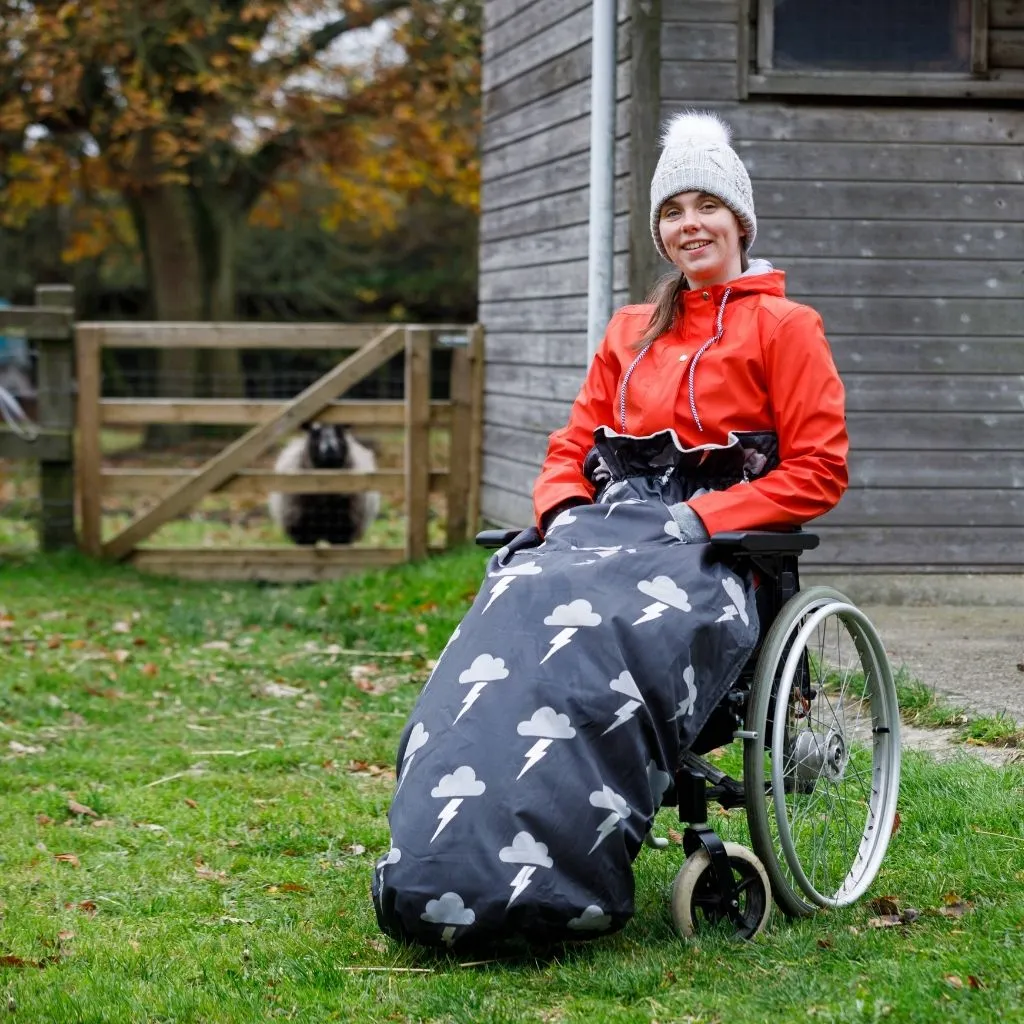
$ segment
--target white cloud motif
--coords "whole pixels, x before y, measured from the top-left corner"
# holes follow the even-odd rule
[[[602,620],[601,616],[593,610],[591,603],[583,599],[577,599],[567,604],[556,606],[552,613],[543,620],[545,625],[565,628],[570,627],[594,627],[600,624]]]
[[[546,531],[546,535],[550,535],[554,530],[562,526],[571,524],[577,521],[577,517],[571,514],[571,510],[565,510],[558,515],[549,525]]]
[[[529,720],[520,722],[517,727],[518,735],[548,739],[572,739],[576,734],[576,730],[572,726],[568,715],[558,713],[551,707],[545,706],[536,710]]]
[[[443,776],[439,782],[431,791],[431,796],[435,798],[462,798],[482,795],[486,788],[485,782],[476,778],[474,769],[470,766],[466,765],[459,767],[452,773]]]
[[[525,831],[521,831],[514,837],[511,846],[502,848],[499,853],[499,859],[506,863],[534,865],[540,867],[551,868],[554,862],[549,855],[547,845],[534,839],[530,833]]]
[[[660,575],[651,580],[641,580],[637,585],[637,589],[643,594],[657,601],[683,611],[691,611],[691,606],[686,591],[679,587],[670,577]]]
[[[469,668],[464,670],[459,676],[459,682],[465,684],[496,681],[507,678],[509,674],[503,659],[495,657],[489,654],[481,654],[476,657]]]
[[[610,915],[605,914],[599,905],[589,905],[578,917],[571,919],[568,923],[569,928],[582,931],[604,931],[612,924]]]
[[[627,801],[608,786],[604,785],[602,790],[595,791],[590,794],[589,801],[592,806],[608,810],[622,818],[629,817],[631,809]]]
[[[383,867],[397,863],[401,860],[401,850],[395,847],[391,847],[387,853],[377,861],[377,867],[382,869]]]
[[[672,780],[671,774],[658,768],[652,759],[647,766],[647,772],[654,808],[660,807],[663,798]]]
[[[612,690],[642,702],[643,698],[629,670],[623,672],[616,678],[611,680],[609,685]]]
[[[744,625],[749,625],[750,621],[746,606],[746,595],[741,583],[733,577],[726,577],[720,582],[733,603],[724,607],[722,616],[716,622],[731,621],[738,614]]]
[[[409,737],[405,750],[404,758],[409,758],[424,746],[429,739],[429,733],[425,728],[422,723],[417,722],[411,731]]]
[[[475,912],[470,908],[466,908],[462,897],[454,892],[446,892],[438,899],[433,899],[427,902],[425,910],[421,915],[421,919],[430,923],[453,926],[462,926],[474,924],[475,918]]]
[[[513,564],[498,571],[487,574],[492,578],[499,577],[536,575],[542,573],[542,568],[531,560],[525,562]]]

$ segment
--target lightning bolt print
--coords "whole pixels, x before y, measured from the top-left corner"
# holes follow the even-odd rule
[[[452,724],[457,723],[460,718],[469,710],[479,697],[483,690],[487,685],[486,681],[475,683],[464,699],[462,708]]]
[[[526,761],[518,776],[516,777],[517,781],[532,767],[544,757],[553,740],[549,739],[539,739],[530,749],[525,755]]]
[[[550,642],[550,649],[540,663],[541,665],[545,662],[557,651],[566,646],[578,630],[579,627],[566,627],[559,632]]]
[[[606,735],[615,729],[629,721],[633,718],[636,711],[642,706],[642,702],[630,699],[616,711],[616,720],[600,735]]]
[[[450,947],[453,945],[456,927],[450,925],[443,928],[441,936],[443,942]]]
[[[731,621],[737,617],[738,611],[736,607],[732,605],[724,607],[723,613],[716,621],[716,623],[727,622]]]
[[[667,610],[669,606],[661,602],[655,602],[643,609],[643,615],[631,625],[635,626],[659,618],[663,612]]]
[[[401,788],[407,775],[412,762],[415,756],[416,752],[407,755],[403,763],[401,773],[395,792],[396,795]]]
[[[524,866],[518,873],[509,885],[513,887],[513,891],[506,906],[506,910],[512,903],[529,885],[536,870],[536,866]]]
[[[458,813],[458,809],[463,802],[463,798],[454,798],[449,800],[438,816],[439,824],[430,841],[432,843],[446,826],[451,822]]]
[[[593,852],[615,829],[621,818],[619,814],[613,811],[607,818],[602,821],[598,827],[598,837],[595,841],[588,854]]]
[[[516,576],[502,576],[492,589],[488,603],[484,608],[482,614],[488,610],[498,597],[505,593],[515,581]]]

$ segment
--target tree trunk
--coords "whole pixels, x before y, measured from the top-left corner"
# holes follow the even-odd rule
[[[145,189],[135,198],[136,215],[140,225],[150,290],[157,319],[163,321],[194,321],[204,319],[206,310],[202,262],[190,198],[185,186],[168,184]],[[159,349],[157,360],[156,393],[158,397],[175,398],[195,396],[197,363],[196,350],[185,348]],[[191,431],[187,425],[154,425],[147,430],[146,446],[166,447],[188,439]]]
[[[201,234],[205,239],[203,251],[207,261],[207,315],[212,322],[233,321],[236,317],[236,263],[237,241],[241,220],[245,215],[230,196],[215,194],[211,201],[205,196],[193,196],[194,200],[202,204],[196,214],[203,227]],[[201,388],[204,396],[218,398],[239,398],[245,395],[245,384],[240,352],[235,349],[207,349],[200,353]]]

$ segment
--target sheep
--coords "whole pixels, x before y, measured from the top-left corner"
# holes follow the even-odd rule
[[[272,520],[298,545],[315,545],[319,540],[332,544],[350,544],[362,537],[379,512],[381,496],[376,492],[353,494],[297,494],[273,492],[269,496],[269,509]],[[305,436],[293,440],[282,450],[275,463],[274,472],[287,472],[321,468],[348,469],[372,472],[377,468],[376,458],[372,450],[357,440],[347,426],[314,423],[304,424]]]

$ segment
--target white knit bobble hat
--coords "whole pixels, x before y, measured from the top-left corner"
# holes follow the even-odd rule
[[[651,184],[651,230],[655,245],[662,257],[671,262],[664,248],[659,231],[660,210],[666,200],[682,192],[693,191],[705,192],[718,198],[730,208],[746,231],[744,246],[748,250],[756,237],[756,220],[750,178],[742,162],[731,146],[731,128],[715,114],[687,111],[673,117],[665,126],[662,137],[663,148]]]

